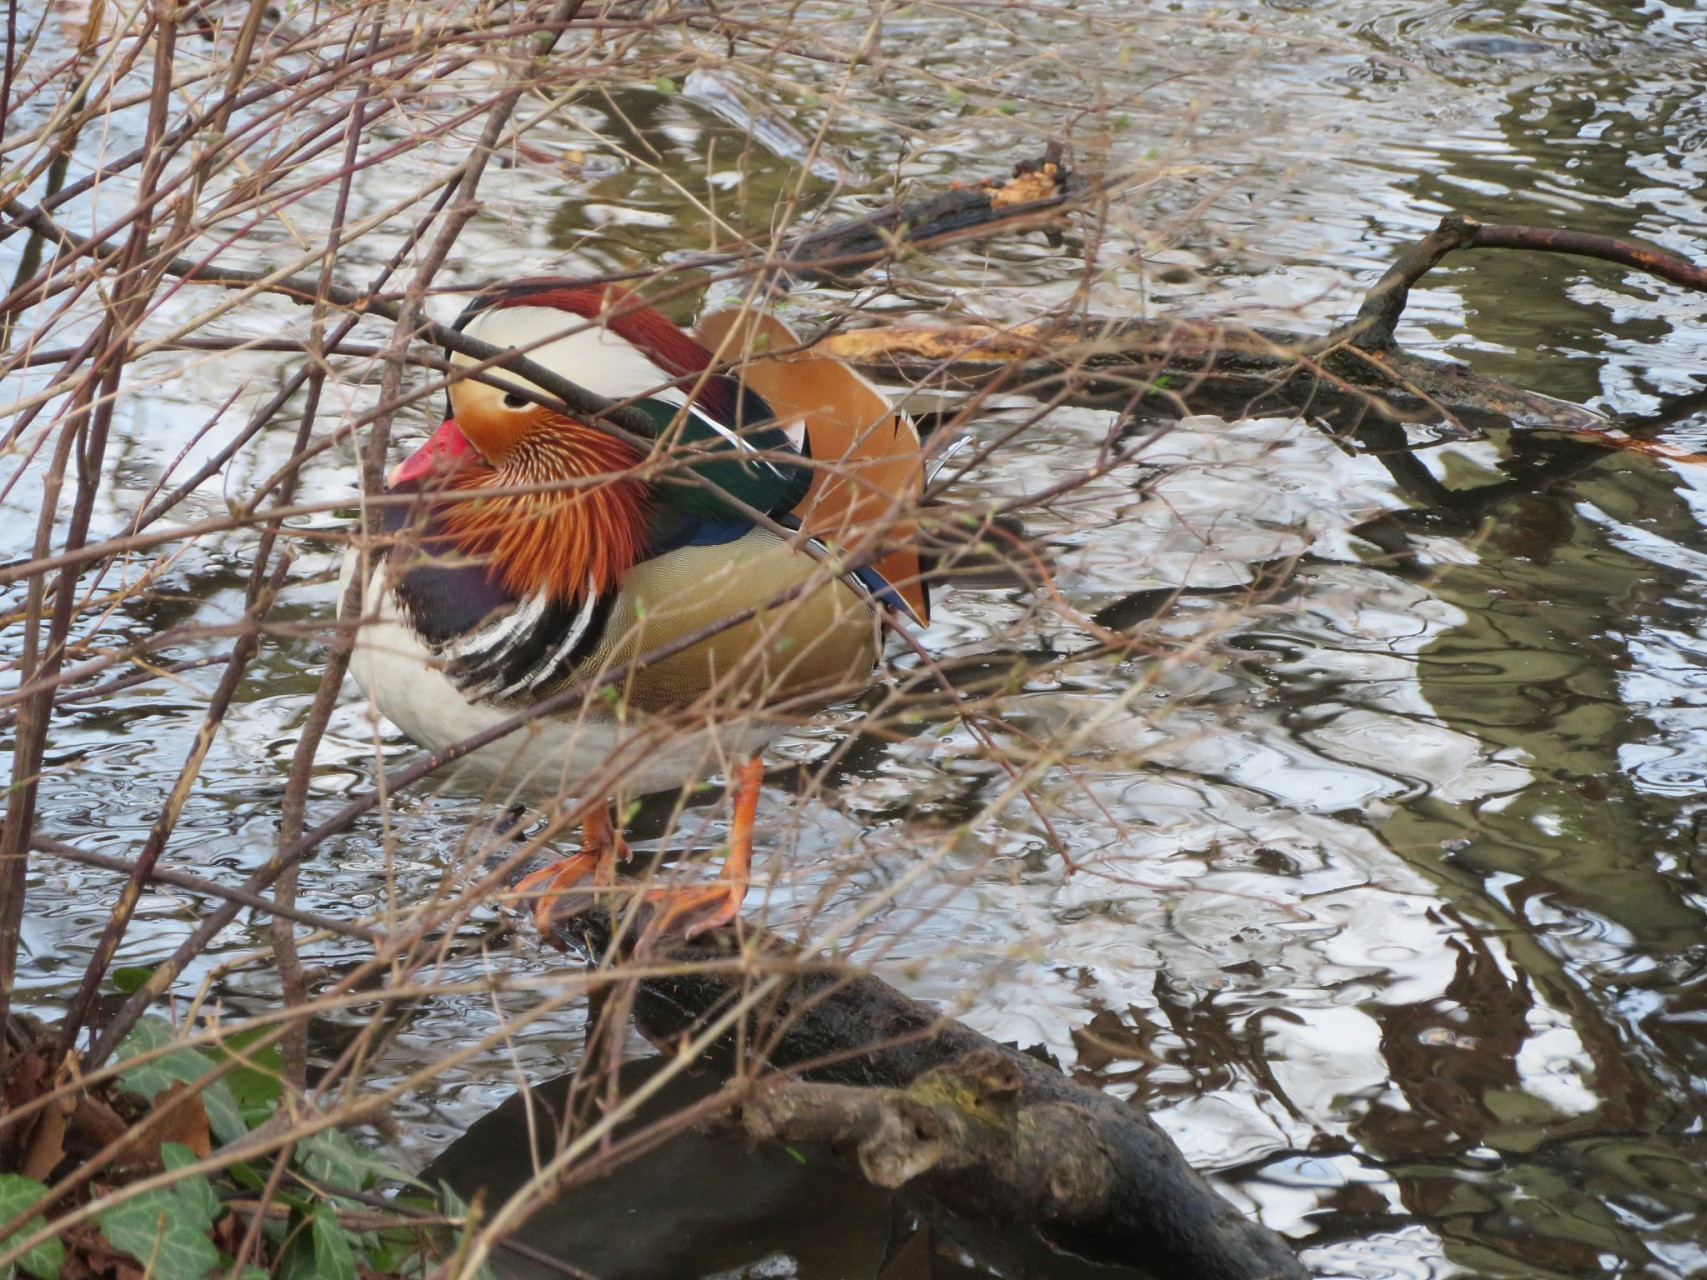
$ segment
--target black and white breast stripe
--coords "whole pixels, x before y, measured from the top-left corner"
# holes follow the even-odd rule
[[[473,629],[428,643],[435,655],[444,661],[446,675],[469,700],[524,704],[536,701],[566,684],[596,651],[608,622],[614,595],[597,593],[590,581],[584,599],[571,607],[547,601],[542,595],[531,595],[491,614]]]

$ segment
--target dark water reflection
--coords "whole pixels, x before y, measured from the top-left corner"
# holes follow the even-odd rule
[[[1704,1099],[1702,1039],[1687,1034],[1699,998],[1703,937],[1700,881],[1690,863],[1703,766],[1699,742],[1682,743],[1659,727],[1667,711],[1628,697],[1631,684],[1656,682],[1646,667],[1657,637],[1698,642],[1702,609],[1698,581],[1661,560],[1632,575],[1631,552],[1702,545],[1700,526],[1666,474],[1611,458],[1558,491],[1510,500],[1489,511],[1494,526],[1475,569],[1444,574],[1433,589],[1466,608],[1467,623],[1420,655],[1419,678],[1430,703],[1450,722],[1473,725],[1481,740],[1520,749],[1532,761],[1537,781],[1511,804],[1470,817],[1419,804],[1396,816],[1381,831],[1397,848],[1442,850],[1441,881],[1467,887],[1466,909],[1534,940],[1521,948],[1508,943],[1509,975],[1487,954],[1466,951],[1444,1005],[1408,1013],[1466,1038],[1431,1052],[1384,1018],[1384,1040],[1409,1104],[1409,1115],[1370,1116],[1359,1137],[1392,1156],[1442,1143],[1441,1155],[1486,1146],[1504,1154],[1516,1190],[1467,1208],[1439,1173],[1418,1183],[1416,1208],[1445,1216],[1485,1247],[1534,1264],[1586,1272],[1612,1257],[1641,1259],[1646,1232],[1687,1254],[1707,1233],[1699,1129]],[[1516,1092],[1510,1028],[1523,1026],[1537,997],[1566,1012],[1593,1064],[1594,1112],[1561,1120],[1500,1106]],[[1667,701],[1689,698],[1696,665],[1672,647]],[[1405,1143],[1421,1119],[1421,1144]],[[1578,503],[1599,518],[1575,518]]]

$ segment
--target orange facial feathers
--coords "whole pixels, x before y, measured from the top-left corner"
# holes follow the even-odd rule
[[[585,598],[586,593],[612,591],[643,553],[646,523],[646,486],[623,476],[640,460],[628,446],[561,416],[538,409],[540,421],[508,449],[499,465],[468,467],[454,477],[457,487],[499,489],[539,487],[539,492],[504,494],[457,503],[446,512],[447,526],[463,552],[491,561],[507,589],[518,596],[539,593],[563,605]]]
[[[507,589],[519,595],[542,593],[563,604],[615,588],[644,552],[647,506],[646,486],[625,477],[642,459],[624,443],[485,382],[467,381],[453,385],[450,396],[457,425],[489,464],[458,476],[461,486],[500,489],[539,487],[541,492],[503,495],[457,504],[447,515],[447,525],[462,551],[491,561]],[[523,281],[488,302],[474,317],[526,307],[561,313],[567,327],[578,318],[594,323],[638,351],[661,372],[658,381],[694,373],[709,363],[709,352],[660,314],[646,309],[622,314],[621,300],[600,289],[552,286]],[[597,368],[571,368],[565,375],[596,386]]]

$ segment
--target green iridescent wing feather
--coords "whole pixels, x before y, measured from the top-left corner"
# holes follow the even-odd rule
[[[658,438],[667,444],[674,467],[652,483],[653,499],[699,519],[721,524],[751,520],[747,513],[723,495],[728,494],[756,510],[775,517],[788,513],[804,498],[811,482],[811,471],[782,428],[771,421],[722,426],[696,405],[685,407],[650,398],[635,404],[658,424]]]

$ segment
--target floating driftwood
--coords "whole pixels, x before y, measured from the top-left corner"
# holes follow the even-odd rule
[[[1052,144],[1041,158],[1016,163],[1012,178],[987,179],[967,184],[956,183],[942,193],[913,200],[791,239],[780,253],[787,275],[827,277],[853,272],[896,257],[900,252],[936,247],[971,238],[983,239],[1014,231],[1040,228],[1055,229],[1092,188],[1064,164],[1061,146]]]
[[[847,1153],[870,1182],[886,1187],[908,1185],[964,1216],[1014,1227],[1031,1223],[1051,1243],[1089,1259],[1199,1280],[1301,1280],[1308,1274],[1279,1235],[1245,1217],[1193,1169],[1172,1141],[1140,1108],[1072,1080],[1056,1068],[1015,1048],[998,1043],[871,976],[814,964],[775,938],[747,939],[747,955],[762,953],[754,965],[728,963],[740,954],[736,935],[726,929],[651,957],[671,972],[639,979],[633,1002],[636,1023],[653,1040],[669,1043],[737,1002],[756,971],[791,975],[742,1037],[751,1054],[792,1075],[754,1093],[741,1104],[741,1120],[755,1138],[824,1142]],[[598,908],[557,924],[559,939],[602,956],[613,944],[610,916]]]

